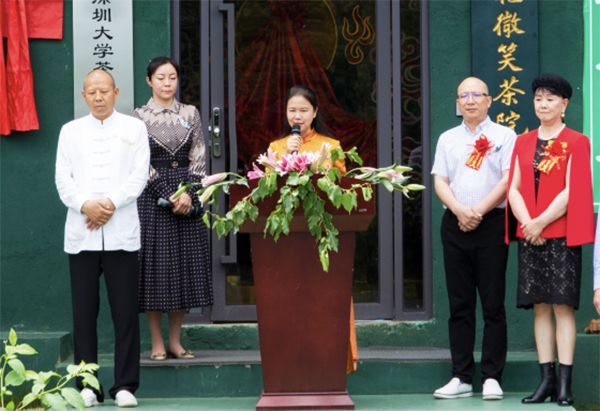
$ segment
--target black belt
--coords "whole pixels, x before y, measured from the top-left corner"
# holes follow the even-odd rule
[[[175,169],[181,167],[188,167],[190,163],[190,161],[186,159],[187,160],[155,160],[151,162],[152,167],[155,168],[168,168]]]

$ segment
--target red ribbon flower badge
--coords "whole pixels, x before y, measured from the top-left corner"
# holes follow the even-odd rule
[[[545,146],[542,146],[543,152],[542,154],[543,158],[539,163],[536,168],[541,172],[547,175],[550,173],[554,166],[556,166],[560,169],[559,161],[567,159],[567,142],[558,141],[554,140],[550,140]]]
[[[494,145],[492,143],[486,136],[482,134],[475,142],[473,150],[469,156],[465,164],[467,166],[476,170],[479,170],[485,156],[487,155]]]

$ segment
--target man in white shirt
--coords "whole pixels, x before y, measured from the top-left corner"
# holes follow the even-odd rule
[[[474,372],[475,314],[478,292],[481,301],[485,325],[482,346],[481,366],[483,389],[483,399],[502,399],[501,378],[506,359],[507,347],[507,337],[504,301],[505,295],[505,276],[508,248],[504,241],[504,213],[506,189],[512,152],[516,136],[512,130],[491,121],[487,114],[492,101],[486,84],[478,78],[470,77],[462,81],[458,88],[456,102],[463,118],[462,124],[443,133],[438,140],[433,168],[435,192],[446,208],[441,225],[441,232],[446,280],[450,308],[449,329],[449,338],[452,360],[452,377],[449,383],[433,392],[436,398],[456,398],[473,396],[472,379]]]
[[[108,72],[98,69],[90,72],[85,79],[82,93],[91,114],[63,125],[60,133],[57,152],[55,180],[60,199],[68,207],[64,239],[64,250],[69,256],[73,317],[74,361],[98,362],[96,324],[99,308],[99,276],[104,274],[115,334],[115,353],[114,384],[108,391],[119,407],[130,407],[138,405],[134,394],[139,384],[139,364],[140,344],[138,310],[138,262],[137,251],[140,247],[140,234],[136,200],[146,185],[149,171],[149,147],[146,128],[142,121],[116,112],[113,108],[119,91],[112,77]],[[85,388],[77,381],[87,408],[103,401],[104,392]]]

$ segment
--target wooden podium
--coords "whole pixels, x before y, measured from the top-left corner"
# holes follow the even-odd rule
[[[298,210],[290,226],[290,235],[281,235],[277,242],[263,234],[266,219],[275,206],[277,199],[275,195],[260,204],[259,216],[256,222],[248,222],[241,227],[241,232],[250,233],[263,380],[263,392],[256,406],[256,410],[354,409],[354,404],[346,390],[346,366],[348,351],[350,306],[352,291],[352,277],[354,261],[355,232],[367,229],[374,215],[375,201],[364,202],[360,196],[357,210],[351,214],[328,205],[327,210],[334,215],[334,222],[339,231],[339,251],[330,253],[329,273],[322,270],[315,241],[308,231],[302,208]],[[242,197],[250,192],[247,188],[240,186],[231,186],[230,204],[234,204]],[[341,185],[347,187],[358,180],[344,179]]]

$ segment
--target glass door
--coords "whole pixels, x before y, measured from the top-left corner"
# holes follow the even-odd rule
[[[266,151],[269,143],[283,134],[285,117],[285,96],[288,88],[295,84],[305,84],[315,91],[324,121],[346,150],[356,146],[366,165],[381,166],[410,159],[405,154],[420,149],[420,134],[405,148],[404,130],[409,123],[417,134],[420,127],[409,114],[420,116],[419,90],[414,89],[415,73],[420,69],[407,58],[418,56],[420,49],[399,49],[410,41],[418,40],[418,34],[407,37],[400,30],[400,6],[395,2],[311,0],[307,1],[255,0],[213,0],[209,1],[179,1],[174,24],[180,27],[173,41],[182,66],[182,100],[199,106],[210,145],[211,173],[226,171],[246,172],[258,155]],[[420,247],[423,238],[404,239],[403,230],[407,224],[407,212],[414,215],[400,197],[377,190],[377,217],[367,232],[359,234],[357,239],[353,291],[357,319],[400,318],[403,310],[394,304],[404,306],[414,295],[421,294],[422,272],[419,265],[406,267],[405,253],[410,252],[413,260],[421,261]],[[212,232],[211,245],[215,300],[211,315],[212,321],[253,321],[256,317],[249,237],[243,233],[221,240]],[[405,16],[420,16],[419,1],[402,2]],[[421,233],[421,218],[414,221],[413,233]],[[226,212],[227,198],[219,202],[220,212]],[[411,286],[406,295],[405,284]],[[403,117],[414,123],[402,122]],[[406,87],[412,81],[412,90]],[[411,206],[422,208],[420,203]]]
[[[386,2],[360,1],[331,2],[327,1],[239,1],[211,1],[200,11],[208,14],[209,73],[212,156],[211,172],[234,171],[245,173],[259,154],[265,152],[270,142],[280,137],[284,127],[286,90],[294,84],[304,84],[314,89],[325,122],[346,149],[356,146],[367,165],[390,162],[391,121],[383,118],[376,101],[389,101],[389,97],[380,99],[381,93],[389,94],[390,85],[378,84],[378,74],[390,70],[389,48],[378,54],[378,32],[385,31],[389,37],[389,18],[380,10]],[[354,300],[358,303],[357,314],[362,317],[389,318],[393,314],[392,259],[392,225],[386,222],[392,221],[392,196],[380,191],[378,198],[378,215],[369,231],[359,235],[357,243],[354,282]],[[254,294],[250,249],[247,235],[241,234],[220,240],[213,234],[212,259],[216,299],[211,318],[216,321],[239,321],[255,319]]]

